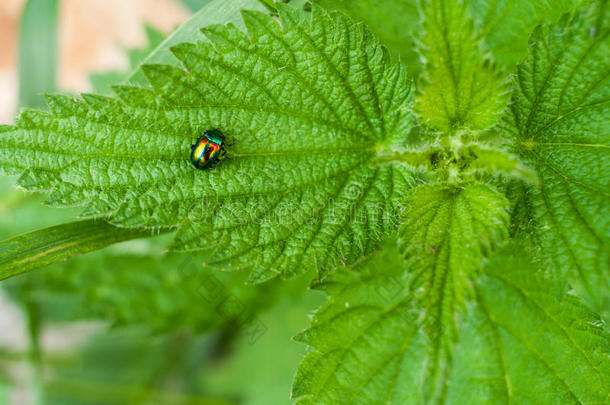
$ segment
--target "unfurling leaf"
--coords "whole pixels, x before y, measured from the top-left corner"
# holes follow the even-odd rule
[[[507,236],[509,223],[508,202],[504,196],[488,186],[476,183],[459,186],[438,184],[421,186],[411,192],[407,199],[406,212],[399,233],[400,237],[399,244],[400,250],[407,259],[409,271],[413,274],[412,289],[417,290],[415,296],[420,307],[424,309],[424,320],[422,324],[427,332],[431,349],[427,372],[426,398],[442,397],[451,355],[450,349],[458,335],[456,315],[473,293],[473,286],[484,258]]]
[[[424,123],[436,130],[450,133],[463,128],[476,131],[487,129],[496,123],[506,105],[506,91],[503,79],[486,56],[473,22],[467,13],[466,0],[423,0],[421,4],[423,17],[423,32],[421,40],[422,54],[426,63],[423,78],[421,93],[418,99],[417,110]]]
[[[431,308],[435,308],[428,316],[441,323],[445,315],[453,312],[454,307],[464,303],[467,292],[471,289],[472,280],[482,263],[482,259],[487,256],[498,243],[508,236],[508,202],[502,194],[483,184],[468,184],[460,187],[456,186],[439,184],[421,186],[412,191],[407,198],[406,211],[400,230],[400,248],[409,263],[410,270],[416,273],[418,282],[423,285],[422,298]]]

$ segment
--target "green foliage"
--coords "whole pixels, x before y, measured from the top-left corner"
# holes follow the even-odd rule
[[[610,389],[608,353],[610,342],[599,318],[588,311],[581,302],[565,292],[565,275],[548,279],[536,267],[536,261],[512,243],[477,272],[492,247],[508,236],[508,202],[500,193],[482,185],[440,184],[421,186],[410,192],[401,226],[400,250],[408,259],[401,262],[391,248],[358,264],[355,268],[335,271],[322,284],[331,298],[315,315],[310,328],[297,337],[312,348],[300,366],[292,391],[299,403],[523,403],[605,403]],[[566,18],[557,28],[540,28],[532,39],[532,54],[521,68],[508,116],[495,131],[520,141],[515,149],[536,171],[540,182],[512,189],[507,195],[526,204],[515,217],[520,221],[534,220],[536,251],[566,272],[565,242],[573,241],[571,256],[588,278],[597,277],[596,292],[608,295],[608,287],[601,275],[608,275],[607,176],[607,73],[608,40],[605,1],[581,9],[572,20]],[[504,152],[463,142],[469,135],[450,135],[459,127],[482,131],[496,122],[501,109],[502,85],[486,83],[483,109],[455,108],[477,98],[467,91],[455,91],[460,80],[443,81],[444,77],[475,77],[487,68],[476,42],[464,10],[429,1],[423,15],[429,17],[426,34],[441,34],[429,37],[433,56],[424,86],[423,100],[430,96],[425,85],[441,99],[419,105],[420,113],[436,129],[449,134],[457,171],[470,156],[476,156],[457,180],[479,165],[508,173],[519,166],[517,158]],[[552,221],[565,227],[563,246],[547,221],[557,214],[568,215]],[[542,164],[530,156],[538,149],[548,161]],[[547,207],[540,201],[547,188],[555,193],[546,197]],[[454,94],[460,102],[445,103],[445,96]],[[440,168],[443,152],[432,156]],[[599,239],[588,241],[585,230]],[[499,142],[492,137],[485,142]],[[528,190],[524,197],[518,190]]]
[[[235,341],[233,355],[217,365],[209,364],[202,369],[203,386],[213,387],[211,392],[217,397],[227,397],[240,398],[239,403],[245,405],[264,405],[289,403],[288,395],[294,374],[295,366],[303,357],[306,348],[290,339],[305,327],[313,310],[324,302],[324,296],[318,292],[301,297],[288,295],[275,307],[261,316],[261,320],[268,326],[268,331],[253,345],[244,333]]]
[[[528,0],[467,0],[462,3],[464,10],[472,20],[486,51],[493,61],[505,69],[511,69],[526,55],[529,35],[538,24],[551,22],[559,18],[562,14],[570,11],[579,4],[579,0],[561,0],[557,1],[543,0],[534,1]],[[392,53],[400,56],[412,75],[418,76],[422,69],[420,55],[416,52],[417,42],[415,38],[421,33],[422,27],[418,7],[418,0],[316,0],[312,1],[329,9],[340,10],[356,20],[364,21],[368,27]],[[471,24],[468,18],[467,25]]]
[[[342,403],[365,404],[444,403],[451,404],[518,403],[605,403],[610,387],[610,346],[607,334],[600,325],[599,319],[593,315],[573,295],[557,299],[550,284],[541,275],[525,253],[514,246],[502,251],[489,262],[476,282],[474,299],[458,315],[459,339],[450,342],[447,353],[437,366],[444,371],[440,377],[430,374],[429,367],[436,362],[436,347],[421,327],[422,315],[414,294],[417,278],[394,247],[389,246],[352,268],[341,268],[321,285],[331,298],[314,315],[311,326],[296,338],[310,346],[311,350],[300,365],[292,391],[299,404],[325,404]],[[446,333],[443,323],[434,323],[441,333]],[[439,387],[431,396],[429,385]]]
[[[450,356],[447,347],[457,336],[455,317],[460,307],[464,306],[467,297],[472,296],[472,284],[477,275],[483,258],[500,242],[508,236],[508,202],[502,194],[482,184],[469,184],[459,187],[438,184],[418,187],[407,198],[406,212],[399,231],[401,252],[407,257],[407,264],[414,279],[409,289],[417,290],[416,296],[421,307],[425,309],[425,326],[429,332],[430,342],[435,352],[430,365],[430,378],[441,378],[444,371],[440,365],[443,356]]]
[[[153,334],[167,334],[186,329],[198,333],[214,330],[225,326],[246,333],[249,327],[255,328],[256,316],[285,293],[293,291],[297,295],[297,285],[302,287],[304,281],[284,285],[274,282],[254,287],[245,285],[245,273],[212,273],[210,268],[200,268],[206,257],[180,254],[158,254],[159,242],[150,245],[145,242],[138,242],[131,245],[120,246],[89,256],[85,256],[60,265],[52,266],[39,273],[35,273],[6,285],[10,293],[17,298],[26,284],[32,300],[45,312],[45,318],[66,321],[93,319],[111,320],[114,327],[131,326],[146,326]]]
[[[45,366],[50,375],[45,381],[43,386],[46,403],[68,405],[83,405],[98,404],[111,405],[155,403],[161,405],[233,405],[234,402],[209,395],[197,382],[197,376],[193,372],[193,366],[196,361],[210,361],[208,353],[214,346],[213,339],[182,332],[152,339],[144,328],[122,328],[99,334],[83,345],[79,352],[58,361],[51,361]]]
[[[69,322],[93,319],[110,322],[114,328],[133,327],[146,327],[149,333],[157,336],[189,330],[199,334],[224,327],[237,333],[247,333],[249,327],[253,327],[257,316],[286,294],[300,296],[305,280],[296,280],[290,283],[271,282],[255,287],[245,285],[246,274],[233,272],[216,272],[201,266],[207,259],[204,255],[162,253],[168,237],[164,236],[120,244],[6,281],[2,285],[10,297],[16,302],[36,308],[45,322]],[[53,231],[45,235],[44,230],[10,239],[0,245],[4,249],[12,247],[12,260],[27,258],[34,254],[32,246],[38,246],[36,257],[49,251],[50,259],[102,242],[106,245],[119,236],[132,235],[139,230],[120,228],[111,232],[98,232],[111,224],[101,221],[90,223],[86,221],[55,226],[70,217],[60,210],[42,207],[38,195],[25,195],[19,190],[8,191],[9,182],[2,177],[0,184],[0,233],[0,239],[39,226],[50,226]],[[6,264],[4,258],[1,268],[11,273],[28,265],[40,267],[46,263],[39,257],[19,266]],[[72,244],[61,235],[73,227],[75,232],[68,232]],[[28,240],[33,245],[27,246],[16,244]],[[42,240],[30,237],[42,234]]]
[[[148,65],[144,70],[154,90],[131,86],[116,87],[121,100],[87,94],[82,101],[55,95],[47,97],[51,112],[26,111],[19,116],[16,128],[5,128],[0,138],[0,166],[10,174],[25,171],[18,183],[29,190],[53,189],[47,203],[56,206],[85,205],[83,216],[107,216],[116,225],[131,227],[180,227],[176,237],[176,249],[196,249],[218,245],[217,261],[252,269],[252,281],[259,282],[280,275],[288,278],[312,266],[324,272],[340,261],[351,262],[372,249],[383,234],[394,226],[392,211],[412,178],[401,166],[370,166],[377,148],[389,148],[392,140],[405,134],[412,124],[410,86],[401,67],[390,62],[387,54],[367,31],[340,16],[331,17],[316,7],[311,23],[286,5],[279,8],[283,31],[275,20],[258,12],[243,12],[250,39],[232,25],[207,27],[204,31],[212,43],[185,44],[172,48],[189,72],[161,65]],[[189,163],[189,146],[202,128],[219,127],[235,145],[230,149],[230,157],[215,171],[196,171]],[[327,35],[321,27],[333,27],[344,35]],[[286,99],[286,88],[293,96]],[[351,221],[353,214],[361,221]]]
[[[435,129],[448,133],[464,128],[475,130],[483,130],[493,125],[506,105],[506,99],[501,76],[496,72],[484,53],[480,44],[481,39],[467,13],[466,0],[426,0],[421,2],[423,23],[423,33],[421,41],[422,53],[426,63],[425,74],[417,109],[424,123]]]
[[[173,249],[190,253],[158,255],[166,240],[137,242],[146,247],[140,254],[126,252],[138,244],[121,245],[15,281],[14,295],[24,294],[28,304],[49,319],[62,312],[62,293],[76,310],[67,319],[97,318],[112,320],[115,325],[145,325],[158,334],[190,329],[198,333],[221,327],[224,339],[242,319],[224,316],[200,294],[210,276],[220,280],[225,295],[239,297],[249,315],[281,301],[276,310],[292,311],[282,296],[299,296],[307,277],[288,283],[270,279],[308,274],[331,298],[312,317],[311,326],[296,338],[309,346],[294,381],[293,397],[302,404],[367,403],[477,404],[488,403],[606,403],[610,397],[610,342],[605,325],[592,309],[607,317],[610,300],[610,182],[609,132],[610,6],[607,0],[575,1],[434,0],[408,1],[314,1],[312,6],[302,1],[211,0],[193,18],[155,48],[122,85],[112,87],[116,97],[85,94],[80,100],[58,95],[48,96],[49,112],[25,110],[14,125],[0,127],[0,171],[19,176],[18,184],[27,190],[48,192],[48,205],[80,207],[86,223],[139,235],[165,229],[175,231]],[[255,395],[261,403],[278,403],[280,397],[257,382],[264,378],[283,386],[287,375],[252,369],[267,362],[276,339],[258,349],[239,350],[249,355],[225,368],[214,392],[246,402]],[[189,164],[190,144],[207,128],[218,128],[227,135],[228,154],[214,170],[196,170]],[[0,263],[11,259],[7,253],[39,265],[35,254],[62,252],[63,243],[45,230],[0,243]],[[111,237],[110,233],[67,224],[69,243]],[[207,265],[248,272],[212,274]],[[35,241],[30,252],[21,248],[26,240]],[[414,89],[408,76],[420,74]],[[281,358],[297,358],[288,349]],[[152,391],[135,391],[149,398]]]
[[[532,46],[530,56],[518,69],[510,112],[506,117],[503,128],[513,139],[515,149],[526,163],[535,169],[539,178],[539,186],[530,188],[524,196],[527,209],[533,215],[521,221],[534,221],[531,227],[545,265],[552,267],[560,280],[567,281],[569,276],[576,278],[578,288],[597,310],[607,309],[610,304],[610,157],[610,109],[608,103],[610,84],[607,79],[610,72],[610,40],[610,9],[607,2],[595,2],[593,6],[583,8],[572,18],[566,18],[557,26],[537,28],[531,40]]]
[[[229,330],[207,335],[194,334],[187,331],[177,331],[171,334],[151,337],[146,328],[117,328],[99,334],[85,344],[78,353],[59,359],[51,359],[44,365],[49,377],[44,384],[45,394],[51,404],[74,405],[105,404],[112,405],[153,403],[157,404],[210,405],[265,405],[286,403],[295,365],[303,355],[304,347],[289,339],[307,324],[307,314],[323,301],[323,296],[286,296],[276,307],[260,316],[267,329],[254,344],[247,333],[235,334]]]

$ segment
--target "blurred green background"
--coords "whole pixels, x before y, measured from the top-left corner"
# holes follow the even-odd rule
[[[167,235],[117,245],[2,282],[0,286],[0,404],[288,404],[291,380],[305,349],[290,338],[307,326],[309,315],[324,299],[319,293],[306,291],[307,278],[253,287],[244,284],[246,274],[212,271],[202,266],[205,256],[165,254]],[[110,94],[110,84],[139,79],[131,72],[171,34],[173,42],[192,33],[193,27],[215,19],[232,20],[235,16],[205,0],[2,0],[0,10],[0,124],[10,124],[19,108],[45,108],[43,93],[57,91],[76,93],[90,91]],[[26,232],[73,220],[79,211],[45,208],[43,195],[28,195],[14,187],[15,178],[0,177],[0,239],[5,239]],[[247,7],[262,9],[254,0],[240,0]],[[153,58],[169,58],[162,51]],[[175,33],[173,28],[192,20]]]

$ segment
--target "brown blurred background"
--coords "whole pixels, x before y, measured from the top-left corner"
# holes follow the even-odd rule
[[[122,70],[129,67],[125,49],[141,46],[146,43],[144,24],[148,24],[164,33],[168,33],[189,17],[189,11],[177,0],[62,0],[59,12],[59,35],[58,86],[60,90],[79,92],[91,90],[87,74],[114,69]],[[17,65],[17,56],[19,20],[25,0],[0,0],[0,123],[12,123],[16,111],[18,92]]]

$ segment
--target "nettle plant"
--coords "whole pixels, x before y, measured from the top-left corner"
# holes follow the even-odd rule
[[[313,287],[326,291],[330,299],[314,314],[309,328],[295,337],[310,348],[296,372],[292,395],[298,403],[326,404],[505,403],[608,403],[610,390],[610,343],[603,319],[608,315],[610,262],[610,4],[606,1],[499,1],[495,0],[319,1],[305,6],[264,1],[267,11],[242,11],[243,24],[207,25],[187,42],[170,47],[175,63],[142,65],[148,85],[114,85],[115,97],[85,94],[80,99],[62,95],[47,95],[49,111],[24,110],[13,125],[0,128],[0,166],[4,174],[18,174],[22,189],[48,192],[49,206],[82,206],[85,220],[19,237],[2,244],[2,275],[6,277],[115,242],[162,232],[174,232],[173,251],[207,251],[206,265],[248,271],[250,284],[311,274]],[[227,154],[213,169],[198,170],[190,163],[191,146],[205,129],[218,129],[226,136]]]

